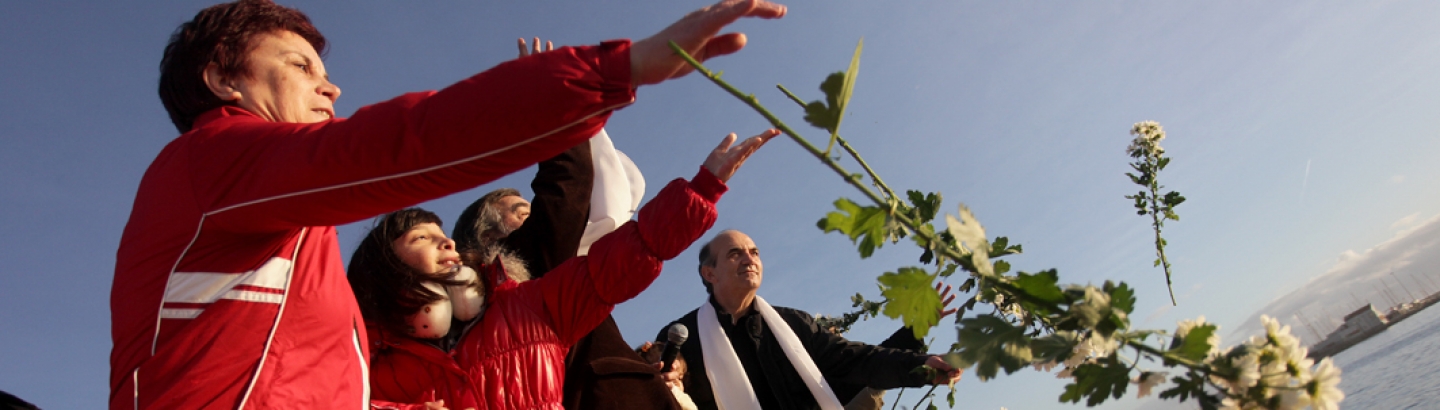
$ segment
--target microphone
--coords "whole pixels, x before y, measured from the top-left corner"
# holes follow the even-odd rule
[[[680,323],[676,323],[669,327],[667,337],[668,342],[662,354],[661,360],[663,364],[661,372],[666,373],[672,371],[672,365],[678,354],[681,346],[688,338],[688,331],[687,327]]]

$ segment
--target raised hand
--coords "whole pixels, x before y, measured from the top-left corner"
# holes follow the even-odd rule
[[[955,295],[951,294],[952,288],[951,286],[942,282],[936,282],[936,289],[942,302],[942,305],[939,309],[939,314],[938,319],[942,319],[957,312],[959,308],[946,309],[955,298]]]
[[[543,52],[555,50],[552,41],[545,41],[543,48],[539,38],[535,37],[533,41],[533,52],[532,50],[524,38],[519,38],[518,41],[519,57],[525,57],[529,55],[536,54]]]
[[[927,358],[925,365],[937,370],[936,376],[931,382],[931,384],[938,385],[947,385],[955,383],[959,381],[964,371],[963,369],[957,369],[951,366],[939,356],[931,356]]]
[[[716,36],[725,26],[743,17],[755,17],[771,19],[783,17],[786,12],[785,6],[765,0],[725,0],[716,4],[690,13],[658,33],[632,44],[630,53],[632,76],[631,81],[632,87],[659,83],[668,79],[683,76],[694,69],[668,47],[668,43],[672,41],[700,61],[717,56],[734,53],[744,47],[747,38],[741,33],[728,33]]]
[[[709,155],[703,164],[705,168],[722,181],[726,182],[739,168],[749,156],[771,139],[781,133],[775,129],[770,129],[747,139],[735,145],[737,136],[733,133],[726,136],[719,145]]]

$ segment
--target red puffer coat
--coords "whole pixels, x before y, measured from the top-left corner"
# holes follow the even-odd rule
[[[473,384],[468,375],[458,365],[450,354],[438,347],[405,336],[392,334],[378,325],[368,325],[371,359],[370,365],[372,409],[409,409],[425,410],[423,403],[443,400],[447,408],[454,409],[479,408],[479,397],[472,389]]]
[[[724,183],[702,168],[693,181],[674,180],[639,212],[638,220],[627,223],[593,244],[588,256],[572,258],[539,279],[522,283],[508,282],[497,287],[491,295],[488,308],[481,319],[461,340],[455,352],[456,360],[469,376],[483,401],[476,409],[562,409],[564,360],[570,346],[604,320],[616,304],[632,298],[649,286],[661,271],[663,261],[677,256],[712,226],[716,218],[714,203],[726,189]]]

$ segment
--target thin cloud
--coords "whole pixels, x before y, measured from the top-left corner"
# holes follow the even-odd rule
[[[1400,219],[1393,223],[1390,227],[1392,229],[1408,227],[1414,224],[1420,218],[1420,214],[1421,213],[1417,212],[1406,216]]]
[[[1308,185],[1308,178],[1310,174],[1311,166],[1311,159],[1307,159],[1305,169],[1304,176],[1302,180],[1302,186],[1300,198],[1303,200],[1305,195],[1306,189]]]
[[[1152,313],[1145,317],[1144,321],[1141,323],[1149,324],[1155,321],[1170,311],[1174,307],[1171,305],[1162,305],[1155,309]]]

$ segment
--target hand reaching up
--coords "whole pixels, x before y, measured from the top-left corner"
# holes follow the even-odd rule
[[[722,28],[742,17],[755,17],[771,19],[783,17],[786,12],[785,6],[765,0],[724,0],[716,4],[690,13],[656,34],[632,44],[630,52],[631,64],[631,87],[659,83],[671,78],[683,76],[693,70],[685,61],[670,49],[668,43],[673,41],[699,61],[704,61],[709,58],[734,53],[744,47],[747,38],[741,33],[728,33],[716,36]]]
[[[938,318],[942,319],[957,312],[959,308],[953,308],[947,309],[951,303],[955,299],[955,295],[951,294],[952,288],[951,286],[942,282],[936,282],[936,289],[939,296],[942,301],[942,305],[939,309],[939,314]]]
[[[536,36],[533,40],[533,51],[524,38],[518,38],[519,57],[525,57],[529,55],[536,54],[543,52],[555,50],[552,41],[544,41],[543,48],[539,38]]]
[[[704,162],[703,166],[723,182],[727,182],[745,161],[753,153],[771,139],[781,133],[775,129],[769,129],[757,135],[735,144],[737,136],[733,133],[726,136],[719,145],[710,154]]]
[[[938,372],[933,380],[931,380],[931,384],[938,385],[946,385],[953,384],[959,381],[964,371],[963,369],[955,369],[946,362],[939,356],[930,356],[926,361],[925,365],[937,370]]]

